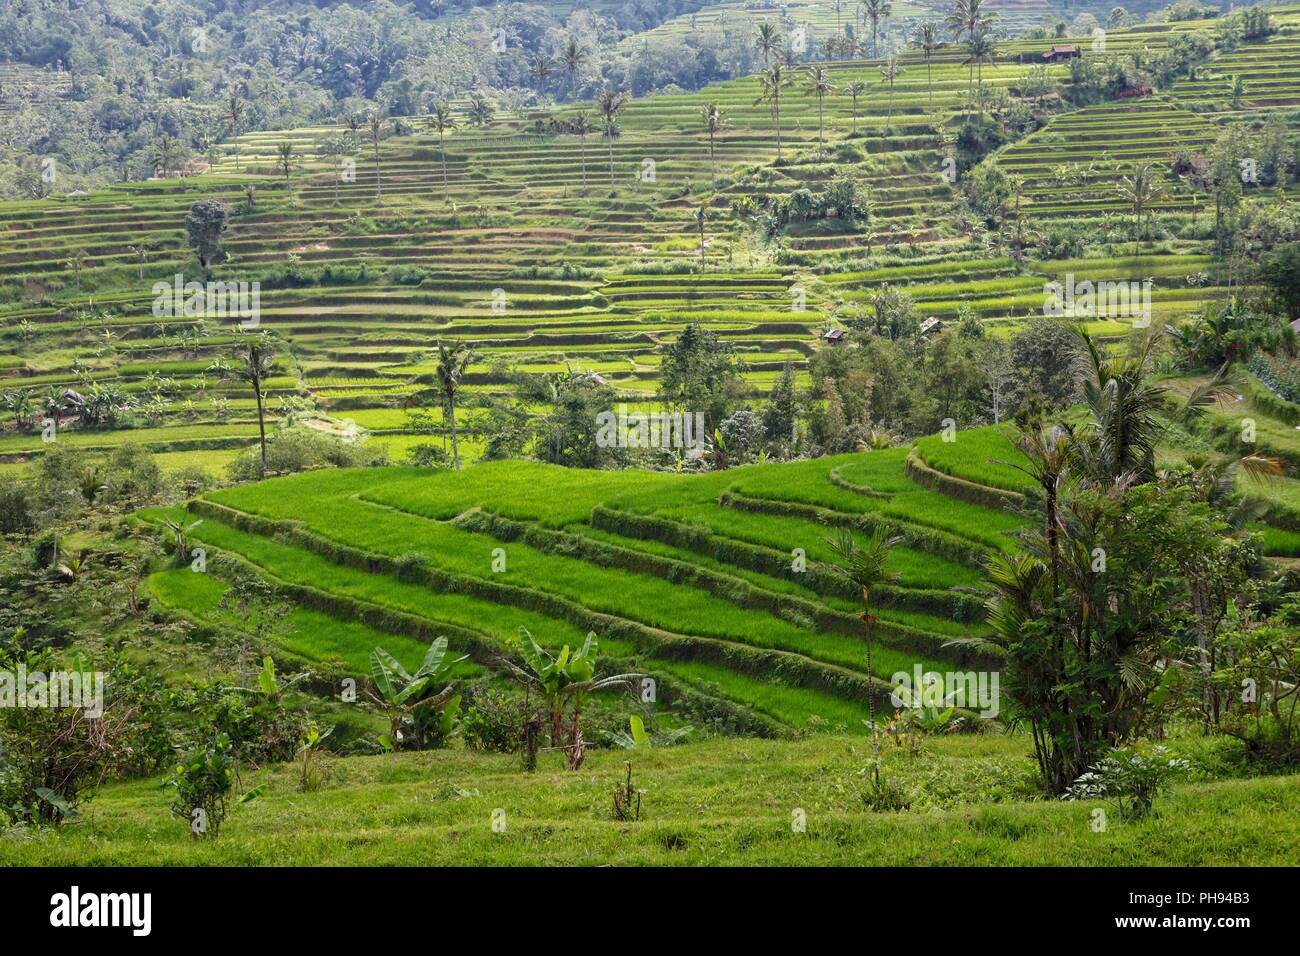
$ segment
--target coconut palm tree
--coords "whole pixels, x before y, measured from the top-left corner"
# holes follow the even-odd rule
[[[382,203],[381,177],[379,144],[384,130],[383,119],[377,110],[369,114],[368,123],[372,141],[376,174],[376,203]]]
[[[585,152],[586,137],[597,129],[586,112],[578,112],[569,124],[569,130],[580,138],[580,149],[583,189],[585,194],[588,184],[587,177],[587,170]]]
[[[872,37],[872,58],[879,57],[878,41],[879,28],[882,21],[887,19],[892,13],[892,6],[889,0],[863,0],[862,6],[866,19],[871,23]]]
[[[458,450],[458,435],[456,421],[456,394],[460,387],[465,370],[475,357],[472,348],[460,342],[453,343],[450,350],[439,341],[438,346],[439,355],[436,371],[439,387],[445,400],[452,437],[453,460],[455,469],[460,470],[460,460]]]
[[[997,53],[997,47],[996,42],[986,24],[980,24],[968,39],[966,45],[968,56],[966,63],[975,68],[977,72],[977,79],[978,97],[980,104],[980,115],[982,120],[984,113],[984,107],[982,77],[982,67],[984,63],[992,63],[993,58]]]
[[[770,59],[772,54],[780,48],[781,37],[776,25],[765,19],[758,26],[755,38],[755,44],[762,54],[764,70],[768,69]]]
[[[863,605],[862,619],[866,648],[866,673],[868,685],[868,720],[872,737],[873,772],[877,785],[879,781],[879,742],[875,714],[875,694],[872,654],[873,627],[877,620],[871,612],[871,593],[877,586],[897,580],[897,574],[887,571],[886,566],[891,551],[903,542],[901,536],[896,535],[883,523],[876,526],[864,543],[860,544],[852,530],[839,527],[835,536],[827,539],[827,543],[838,557],[838,563],[822,564],[823,569],[843,579],[860,591]]]
[[[539,53],[530,63],[530,73],[536,81],[538,95],[543,95],[546,81],[553,72],[552,62],[549,57]]]
[[[449,188],[444,138],[446,133],[456,127],[456,122],[449,106],[443,103],[435,103],[430,112],[430,125],[438,134],[444,191],[444,201],[449,203]]]
[[[963,37],[973,38],[981,27],[987,28],[998,15],[984,9],[984,0],[954,0],[953,8],[943,22],[953,34],[954,39],[959,40]],[[968,105],[973,99],[974,77],[974,61],[968,61]]]
[[[622,92],[616,92],[607,88],[601,92],[597,99],[597,107],[604,120],[604,132],[608,145],[611,190],[615,187],[615,172],[613,150],[612,146],[613,140],[618,134],[618,125],[617,120],[627,101],[627,95]]]
[[[754,104],[768,103],[772,113],[776,134],[778,160],[782,159],[782,149],[780,119],[780,103],[782,92],[791,84],[786,68],[777,62],[760,74],[761,93]]]
[[[234,350],[236,364],[232,366],[219,359],[208,368],[224,380],[234,378],[248,383],[252,389],[255,397],[258,420],[260,449],[260,475],[265,478],[267,471],[267,450],[265,426],[265,382],[273,375],[275,354],[274,341],[267,332],[249,334],[240,329]]]
[[[819,156],[824,148],[824,100],[825,96],[835,91],[836,87],[831,82],[829,73],[823,66],[813,66],[808,70],[805,94],[817,97],[818,105],[819,129]]]
[[[716,134],[730,126],[730,122],[726,113],[715,103],[710,102],[702,106],[700,112],[709,140],[709,151],[711,167],[712,183],[716,189],[717,179],[715,155],[715,140]]]
[[[858,102],[859,97],[867,92],[869,88],[868,84],[863,81],[853,81],[842,88],[842,93],[851,97],[852,101],[852,135],[856,136],[857,132],[857,124]]]
[[[934,52],[941,44],[938,24],[932,21],[927,21],[918,28],[915,40],[915,46],[923,51],[927,69],[927,82],[929,111],[933,112],[932,57]]]
[[[1149,223],[1154,203],[1164,197],[1165,192],[1156,181],[1154,167],[1149,162],[1138,166],[1131,175],[1121,177],[1116,186],[1118,194],[1128,205],[1134,217],[1135,226],[1134,241],[1135,256],[1140,253],[1141,223],[1143,216],[1147,216],[1149,238]]]
[[[891,56],[886,61],[880,68],[881,78],[889,87],[887,128],[892,128],[892,117],[894,86],[896,78],[904,72],[896,58]]]
[[[242,100],[237,94],[232,92],[229,97],[226,106],[226,117],[229,123],[236,169],[240,170],[240,160],[238,136],[241,121],[244,111],[244,105]]]
[[[580,45],[576,39],[570,38],[560,54],[559,61],[569,77],[571,96],[576,96],[576,77],[579,69],[587,57],[587,51]]]
[[[292,142],[286,140],[277,145],[276,164],[279,168],[286,181],[286,189],[288,189],[290,181],[290,176],[294,163],[294,155],[295,149]]]

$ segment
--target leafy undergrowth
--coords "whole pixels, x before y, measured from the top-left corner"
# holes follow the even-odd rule
[[[982,735],[933,739],[919,758],[890,752],[885,771],[913,796],[912,811],[874,814],[861,801],[870,746],[862,738],[818,737],[799,741],[719,740],[649,751],[593,751],[576,774],[561,769],[558,757],[546,754],[536,775],[523,773],[515,757],[474,754],[459,750],[336,760],[326,788],[307,795],[296,790],[293,767],[281,766],[244,774],[245,787],[267,784],[263,797],[234,809],[216,842],[192,841],[182,823],[167,816],[167,795],[153,780],[104,787],[85,809],[82,822],[59,831],[6,831],[0,838],[0,862],[8,864],[295,864],[520,864],[547,864],[1166,865],[1263,865],[1300,863],[1300,776],[1183,783],[1157,802],[1155,818],[1126,823],[1113,814],[1104,833],[1091,828],[1096,803],[1034,799],[1025,737]],[[634,785],[644,790],[641,821],[620,824],[612,819],[612,794],[631,758]],[[792,826],[803,813],[805,833]]]

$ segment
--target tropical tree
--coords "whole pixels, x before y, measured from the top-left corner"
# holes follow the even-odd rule
[[[600,93],[597,99],[597,107],[604,121],[604,132],[608,146],[611,190],[615,187],[615,171],[612,141],[618,134],[618,118],[627,101],[627,95],[622,92],[616,92],[607,88]]]
[[[771,55],[779,49],[781,44],[781,37],[776,25],[766,19],[759,23],[755,37],[755,45],[762,54],[764,70],[768,68]]]
[[[822,66],[813,66],[808,70],[805,94],[817,97],[818,107],[819,129],[819,155],[824,150],[824,97],[835,91],[836,87],[831,83],[829,72]]]
[[[716,189],[717,177],[715,155],[715,138],[718,133],[730,127],[730,122],[726,112],[715,103],[710,102],[703,105],[700,112],[708,137],[711,168],[712,184]]]
[[[456,126],[456,122],[449,105],[442,103],[435,103],[429,113],[431,126],[438,135],[444,192],[444,201],[449,202],[449,187],[445,146],[445,134]]]
[[[283,141],[277,147],[277,165],[285,179],[287,189],[289,186],[290,180],[290,176],[294,163],[294,158],[295,148],[293,143],[289,141]]]
[[[872,652],[874,624],[878,621],[871,609],[871,593],[877,586],[897,580],[898,575],[885,569],[891,551],[902,543],[902,536],[895,535],[888,526],[882,523],[877,525],[861,545],[851,529],[839,527],[835,536],[827,539],[828,544],[837,556],[837,563],[821,563],[825,570],[841,578],[860,591],[863,607],[860,618],[863,623],[866,651],[866,662],[868,721],[871,730],[874,780],[879,784],[879,743],[875,712],[876,689],[874,683]]]
[[[782,159],[782,150],[780,116],[780,105],[782,93],[791,84],[786,67],[777,62],[760,74],[761,93],[755,101],[755,105],[767,103],[772,113],[776,135],[778,160]]]
[[[1151,163],[1142,163],[1131,174],[1121,177],[1116,186],[1117,193],[1126,203],[1134,218],[1134,252],[1136,256],[1140,253],[1141,227],[1143,217],[1147,218],[1147,231],[1149,240],[1150,222],[1154,204],[1165,196],[1165,192],[1156,179],[1156,171]]]
[[[244,103],[237,93],[231,92],[226,104],[226,115],[229,125],[236,170],[240,170],[240,158],[238,137],[242,118],[244,111]]]
[[[456,418],[456,394],[460,387],[465,370],[475,357],[473,349],[461,342],[454,342],[450,350],[439,341],[438,346],[439,353],[436,374],[440,390],[445,401],[452,437],[453,460],[455,469],[460,470],[460,464]]]
[[[851,97],[852,103],[852,135],[856,136],[857,132],[857,126],[858,104],[859,97],[865,94],[870,87],[865,81],[853,81],[842,88],[842,93]]]
[[[569,130],[580,138],[580,150],[583,190],[585,194],[588,184],[585,146],[587,137],[597,129],[585,111],[576,114],[569,124]]]
[[[14,417],[15,427],[18,431],[24,430],[30,423],[35,410],[35,406],[29,391],[24,389],[10,389],[3,392],[3,403],[5,407]]]
[[[369,114],[368,122],[372,143],[376,175],[376,203],[382,203],[380,156],[379,144],[384,131],[383,118],[377,110]]]
[[[927,76],[928,106],[932,113],[933,107],[932,58],[934,53],[941,45],[939,25],[932,21],[927,21],[918,28],[915,40],[915,46],[922,51],[926,62]]]
[[[889,0],[863,0],[861,5],[866,19],[871,23],[872,39],[872,58],[879,57],[878,39],[880,23],[892,14],[892,6]]]
[[[260,452],[260,475],[265,478],[267,470],[267,451],[265,421],[265,383],[274,373],[275,341],[268,332],[246,333],[241,328],[237,332],[238,337],[234,349],[235,365],[230,365],[219,359],[208,368],[223,380],[236,379],[248,383],[254,394],[258,419]]]
[[[536,82],[539,96],[544,94],[546,80],[553,74],[553,65],[551,59],[540,52],[531,62],[529,67],[530,73]]]
[[[989,12],[984,7],[985,0],[954,0],[953,7],[944,22],[956,40],[961,40],[964,36],[971,40],[982,28],[987,29],[996,17],[996,13]],[[968,109],[967,114],[969,117],[969,105],[973,100],[975,62],[971,59],[968,63]]]
[[[882,80],[889,85],[887,128],[892,128],[892,117],[895,79],[904,72],[896,58],[891,56],[886,61],[880,68]]]
[[[577,770],[583,761],[584,747],[580,724],[582,702],[585,695],[618,687],[629,688],[639,675],[632,673],[618,674],[602,678],[595,678],[598,640],[594,633],[588,633],[582,646],[575,652],[566,643],[555,656],[540,646],[525,627],[521,627],[516,649],[523,663],[523,667],[507,659],[504,664],[525,687],[540,693],[548,712],[551,747],[567,750],[570,769]]]
[[[396,751],[399,747],[420,750],[433,740],[443,740],[452,732],[461,697],[453,693],[455,687],[449,681],[455,667],[467,659],[467,655],[448,657],[448,639],[441,636],[431,641],[420,667],[411,675],[394,657],[381,647],[373,648],[370,659],[371,675],[375,685],[372,697],[389,718],[389,733],[379,739],[385,750]],[[404,727],[411,733],[403,734]]]
[[[986,24],[980,24],[967,40],[966,47],[968,58],[965,63],[977,71],[977,85],[981,119],[984,113],[984,106],[982,76],[982,67],[984,63],[991,63],[997,52],[996,42]]]
[[[579,43],[576,39],[570,37],[560,54],[559,60],[569,77],[570,85],[570,96],[576,96],[576,77],[579,69],[587,57],[588,53]]]
[[[1247,85],[1243,78],[1239,73],[1232,76],[1232,83],[1230,91],[1230,95],[1231,105],[1235,108],[1240,108],[1242,104],[1242,100],[1246,94],[1247,90]]]

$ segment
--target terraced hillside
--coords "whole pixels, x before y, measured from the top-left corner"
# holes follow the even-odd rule
[[[904,52],[891,94],[875,60],[826,63],[835,93],[819,102],[800,78],[782,95],[779,144],[772,110],[752,76],[687,94],[633,100],[622,110],[615,139],[563,132],[589,105],[515,113],[496,104],[491,120],[472,125],[463,100],[444,143],[419,120],[397,118],[375,151],[362,128],[341,148],[342,127],[247,134],[216,154],[206,174],[125,184],[84,197],[63,196],[0,207],[1,385],[28,389],[116,387],[128,395],[165,395],[135,428],[68,438],[97,448],[137,440],[181,463],[217,469],[253,436],[252,400],[245,389],[212,381],[205,369],[232,341],[229,325],[153,315],[154,285],[185,269],[184,215],[197,198],[222,197],[233,208],[221,278],[261,281],[262,321],[291,345],[270,385],[272,415],[291,415],[301,397],[375,435],[397,457],[424,437],[410,432],[400,402],[430,381],[429,349],[451,336],[475,344],[479,357],[466,388],[491,394],[501,390],[503,362],[530,372],[581,368],[599,374],[633,401],[654,396],[659,348],[690,322],[704,322],[740,351],[754,396],[764,393],[785,363],[801,370],[826,331],[886,284],[905,287],[926,316],[979,315],[999,335],[1041,310],[1043,284],[1060,265],[1036,264],[1023,243],[987,233],[965,213],[943,163],[972,78],[961,50],[945,46],[928,61],[917,51]],[[1054,222],[1104,222],[1116,244],[1129,234],[1112,182],[1133,161],[1168,157],[1171,143],[1195,147],[1241,116],[1200,112],[1201,85],[1203,78],[1154,100],[1061,113],[1040,132],[1003,149],[998,162],[1024,181],[1016,200],[1032,233]],[[1095,266],[1111,279],[1160,277],[1154,296],[1161,319],[1176,321],[1222,291],[1218,272],[1192,277],[1203,242],[1163,241],[1143,255]],[[749,199],[821,192],[839,174],[851,174],[869,194],[870,221],[856,226],[829,220],[792,225],[775,248],[761,243],[743,204]],[[1245,58],[1283,78],[1300,26],[1296,8],[1276,8],[1277,34],[1225,57],[1224,72]],[[1006,40],[979,80],[988,91],[1020,91],[1041,41]],[[1160,42],[1197,24],[1146,26],[1109,34],[1109,50]],[[19,465],[44,449],[38,434],[0,436],[0,461]],[[729,114],[711,157],[699,110],[710,101]],[[1091,326],[1100,335],[1120,334],[1127,325],[1102,320]],[[869,84],[855,104],[842,90],[855,79]],[[1046,67],[1055,83],[1069,84],[1068,65]],[[1159,209],[1183,211],[1186,201],[1174,192]],[[287,175],[275,158],[285,143],[292,146]],[[161,393],[150,371],[169,380]]]
[[[286,588],[304,609],[377,629],[343,643],[297,631],[286,649],[317,661],[338,657],[355,671],[375,642],[443,634],[487,664],[522,625],[546,645],[576,644],[588,629],[600,633],[604,652],[666,684],[738,704],[771,732],[821,723],[860,733],[867,694],[881,695],[888,681],[867,684],[859,596],[822,565],[834,558],[827,541],[836,526],[868,527],[883,521],[906,536],[889,563],[897,581],[880,589],[875,667],[878,676],[922,665],[943,673],[976,660],[944,642],[982,631],[979,564],[990,551],[1009,548],[1018,520],[995,507],[964,503],[918,485],[909,478],[908,448],[781,465],[753,466],[693,477],[643,472],[585,472],[517,462],[482,463],[459,473],[413,469],[347,470],[311,473],[215,492],[190,503],[191,539],[213,552],[233,555]],[[204,590],[183,587],[183,571],[166,572],[153,582],[162,601],[201,615],[209,599]]]

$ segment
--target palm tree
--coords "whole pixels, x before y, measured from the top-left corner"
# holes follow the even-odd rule
[[[878,57],[878,36],[880,23],[892,14],[892,6],[889,0],[863,0],[862,4],[863,12],[871,24],[872,32],[872,58]]]
[[[472,348],[460,342],[455,342],[450,350],[439,341],[438,346],[439,355],[436,374],[446,405],[452,437],[453,459],[455,469],[460,470],[455,398],[466,368],[475,358]]]
[[[883,80],[887,83],[889,88],[887,129],[892,129],[892,115],[894,86],[896,78],[904,72],[898,63],[896,58],[891,56],[887,59],[885,64],[879,68]]]
[[[240,160],[238,136],[240,123],[244,110],[243,102],[237,94],[232,92],[229,97],[226,108],[227,116],[230,126],[236,169],[240,170]]]
[[[1136,355],[1114,356],[1099,347],[1086,332],[1078,331],[1084,345],[1084,404],[1088,411],[1078,447],[1082,467],[1093,480],[1108,485],[1114,483],[1143,483],[1155,477],[1155,450],[1164,429],[1160,415],[1168,390],[1147,380],[1147,364],[1161,333],[1152,328]],[[1194,400],[1204,403],[1202,398],[1194,395]]]
[[[580,45],[576,39],[571,38],[565,46],[560,55],[560,63],[569,75],[571,96],[576,96],[576,75],[582,63],[587,57],[587,51]]]
[[[584,194],[587,189],[587,171],[585,155],[585,144],[587,136],[597,129],[586,112],[578,112],[569,125],[570,130],[580,138],[580,148],[583,188]]]
[[[1148,218],[1148,239],[1149,237],[1149,222],[1154,203],[1165,196],[1164,191],[1155,180],[1155,172],[1151,163],[1145,163],[1138,166],[1131,175],[1122,177],[1116,186],[1117,191],[1122,199],[1127,203],[1134,217],[1135,223],[1135,255],[1140,254],[1141,222],[1143,215]]]
[[[253,391],[256,402],[259,430],[260,452],[260,475],[265,479],[267,471],[267,451],[265,425],[264,384],[273,374],[275,353],[273,340],[267,332],[249,334],[239,330],[235,350],[237,365],[233,367],[220,360],[212,364],[208,370],[214,372],[222,379],[236,378],[248,383]]]
[[[700,113],[709,139],[709,151],[713,185],[716,189],[717,181],[715,154],[715,138],[717,133],[730,127],[730,122],[728,116],[716,103],[706,103],[701,109]]]
[[[835,537],[826,539],[828,544],[838,557],[839,563],[821,565],[825,570],[838,576],[861,591],[863,611],[859,618],[863,621],[866,650],[866,672],[868,687],[869,724],[872,736],[873,770],[875,781],[879,783],[879,744],[875,713],[875,693],[872,656],[873,627],[877,620],[871,612],[871,592],[876,586],[897,580],[897,574],[886,571],[886,564],[891,551],[903,542],[901,536],[894,535],[889,527],[883,523],[877,525],[863,544],[859,543],[851,529],[839,528]]]
[[[626,93],[616,92],[608,88],[603,90],[597,99],[597,107],[604,120],[604,131],[608,144],[611,189],[615,188],[615,172],[613,150],[612,146],[613,140],[618,134],[618,128],[617,119],[627,101]]]
[[[806,94],[816,96],[818,103],[819,127],[819,156],[822,152],[824,147],[824,113],[823,106],[825,96],[834,91],[836,87],[831,83],[829,74],[825,68],[820,66],[814,66],[809,69],[807,76]]]
[[[443,103],[436,103],[430,113],[430,121],[432,128],[438,133],[444,188],[444,201],[449,203],[449,189],[444,137],[446,132],[454,128],[456,123],[449,106]]]
[[[530,72],[536,81],[539,96],[543,94],[546,80],[553,72],[552,62],[548,57],[539,53],[530,64]]]
[[[293,166],[294,146],[292,142],[288,141],[283,141],[277,147],[277,165],[280,169],[286,181],[286,188],[289,188],[290,174]]]
[[[368,121],[372,142],[376,172],[376,203],[382,203],[380,156],[379,146],[383,131],[383,120],[377,109],[369,114]]]
[[[842,88],[842,92],[852,98],[852,135],[856,136],[857,132],[857,124],[858,100],[860,96],[866,93],[869,88],[868,84],[863,81],[853,81]]]
[[[998,15],[983,9],[984,0],[954,0],[953,8],[944,21],[956,40],[960,40],[964,35],[972,39],[981,28],[987,28]],[[973,98],[974,76],[974,61],[969,61],[968,78],[968,104]]]
[[[927,69],[927,82],[929,109],[933,113],[932,57],[935,50],[941,45],[938,25],[932,21],[928,21],[919,27],[915,41],[915,46],[923,51]]]
[[[788,87],[790,80],[786,73],[786,69],[781,63],[776,63],[760,74],[761,92],[754,104],[768,103],[772,112],[776,133],[778,160],[782,159],[782,149],[780,119],[780,100],[783,90]]]
[[[982,120],[984,113],[984,106],[982,80],[982,65],[987,62],[991,64],[993,59],[997,52],[996,42],[986,24],[980,24],[967,41],[968,60],[966,62],[977,70],[978,97],[980,102],[980,115]]]
[[[755,38],[755,44],[762,54],[764,70],[768,69],[771,54],[780,48],[781,37],[775,25],[769,21],[763,20],[758,26]]]

